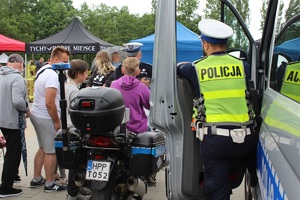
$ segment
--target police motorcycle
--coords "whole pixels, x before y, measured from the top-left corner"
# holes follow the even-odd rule
[[[122,94],[117,89],[102,87],[94,87],[84,88],[71,94],[70,99],[69,111],[72,122],[76,128],[67,129],[66,124],[65,112],[64,87],[61,81],[61,91],[62,123],[62,129],[57,135],[55,139],[55,145],[58,164],[67,169],[77,169],[78,172],[73,177],[75,184],[79,187],[83,186],[92,191],[91,199],[118,200],[142,199],[146,192],[149,185],[145,179],[161,170],[165,164],[165,137],[163,133],[151,131],[138,134],[131,133],[126,130],[126,123],[129,118],[129,112],[125,107]]]
[[[259,140],[257,150],[257,167],[258,184],[254,188],[250,186],[250,173],[241,165],[235,171],[237,176],[231,176],[232,189],[240,187],[244,176],[244,197],[234,198],[247,200],[258,199],[299,199],[299,192],[298,187],[300,183],[299,134],[299,117],[300,103],[276,90],[276,76],[281,62],[299,61],[299,23],[299,13],[293,21],[288,21],[283,31],[276,36],[276,19],[280,14],[280,1],[276,0],[269,1],[264,30],[260,48],[258,48],[244,21],[230,1],[226,0],[219,0],[220,6],[220,21],[229,24],[235,24],[233,40],[238,38],[239,42],[229,41],[229,53],[240,58],[247,59],[251,67],[252,96],[257,98],[254,105],[257,115],[261,115],[262,121],[259,131]],[[166,185],[167,198],[171,200],[187,200],[206,199],[202,191],[201,185],[203,178],[199,139],[191,132],[192,100],[195,95],[190,83],[186,79],[176,76],[176,66],[177,62],[176,49],[176,1],[169,1],[159,0],[157,9],[153,65],[153,75],[150,100],[151,101],[150,124],[166,133],[167,139],[167,148]],[[299,80],[294,71],[292,80]],[[244,41],[246,45],[234,46],[240,43]]]

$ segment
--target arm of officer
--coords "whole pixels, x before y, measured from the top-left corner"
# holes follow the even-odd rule
[[[197,98],[198,97],[200,97],[200,95],[198,79],[195,67],[191,64],[193,63],[178,63],[177,68],[177,75],[178,75],[187,79],[192,82],[193,86],[195,90]]]

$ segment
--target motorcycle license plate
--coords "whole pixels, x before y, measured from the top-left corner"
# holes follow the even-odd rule
[[[110,166],[111,163],[110,162],[100,161],[88,160],[87,164],[86,179],[89,180],[106,181],[108,181],[109,178]]]

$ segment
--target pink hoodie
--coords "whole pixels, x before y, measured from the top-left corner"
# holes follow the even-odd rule
[[[146,109],[150,109],[150,105],[149,101],[150,95],[150,91],[148,87],[133,76],[124,75],[117,80],[113,81],[110,88],[114,88],[118,90],[122,93],[124,100],[126,108],[130,108],[130,119],[128,123],[127,121],[127,129],[135,133],[140,133],[144,132],[148,130],[147,119],[147,117],[144,110],[144,106]]]

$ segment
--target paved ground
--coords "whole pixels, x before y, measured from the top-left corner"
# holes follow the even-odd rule
[[[66,191],[57,192],[51,193],[43,193],[43,187],[35,188],[29,188],[29,184],[32,178],[33,174],[33,162],[34,156],[38,146],[36,137],[35,132],[29,120],[27,120],[28,124],[27,125],[26,133],[26,137],[28,157],[28,175],[26,178],[23,164],[22,160],[19,170],[22,181],[19,183],[15,183],[14,186],[16,188],[22,189],[24,193],[19,196],[6,198],[12,200],[30,199],[33,200],[66,200]],[[148,193],[144,196],[143,200],[166,200],[165,189],[165,183],[164,176],[165,178],[164,169],[158,173],[157,178],[157,186],[155,187],[148,188]],[[243,199],[244,193],[243,186],[243,182],[240,187],[233,191],[233,195],[231,197],[232,200],[239,200]],[[0,176],[1,176],[3,164],[3,155],[4,154],[0,153]]]

